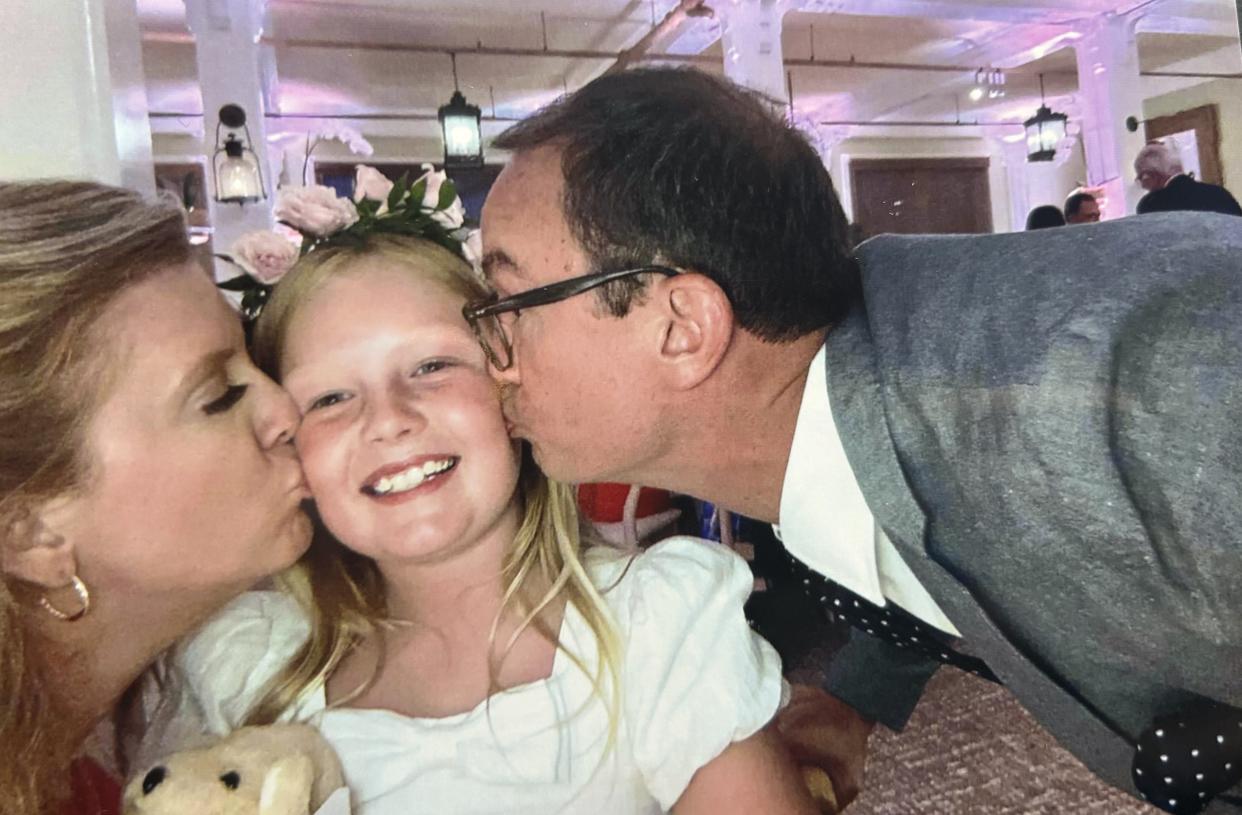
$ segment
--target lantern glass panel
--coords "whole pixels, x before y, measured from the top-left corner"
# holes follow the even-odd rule
[[[217,170],[218,187],[217,194],[218,199],[224,201],[251,201],[263,198],[263,193],[257,169],[248,155],[237,157],[225,157],[218,163]]]
[[[454,157],[475,158],[480,152],[480,137],[478,121],[475,116],[468,114],[448,114],[444,116],[443,125],[444,136],[447,154]]]
[[[1037,122],[1027,126],[1026,131],[1026,136],[1027,150],[1028,154],[1039,152],[1042,148],[1041,145],[1040,126]]]
[[[1041,137],[1044,150],[1055,150],[1065,136],[1065,123],[1063,119],[1055,118],[1043,123]]]

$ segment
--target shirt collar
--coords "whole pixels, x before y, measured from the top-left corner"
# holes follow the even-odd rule
[[[821,346],[809,369],[782,488],[778,526],[775,530],[789,552],[825,577],[877,605],[885,605],[877,562],[874,520],[848,461],[834,422],[827,386],[825,348]]]

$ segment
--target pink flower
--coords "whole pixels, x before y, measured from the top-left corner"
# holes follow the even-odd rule
[[[337,196],[333,189],[317,185],[303,187],[286,187],[279,191],[274,211],[276,218],[288,223],[300,231],[322,237],[332,234],[353,224],[359,219],[354,202]]]
[[[423,164],[421,168],[425,171],[421,179],[426,181],[426,188],[423,196],[422,207],[426,210],[434,210],[439,202],[441,187],[448,177],[444,171],[436,171],[431,164]],[[446,229],[453,230],[461,227],[464,222],[464,207],[459,197],[455,197],[451,204],[445,209],[434,212],[431,217]]]
[[[230,250],[231,259],[253,278],[267,285],[273,285],[283,277],[292,267],[298,258],[299,252],[298,247],[284,237],[272,231],[261,230],[247,233],[238,238],[233,244]]]
[[[395,184],[374,168],[366,165],[358,164],[356,168],[355,188],[354,201],[362,201],[365,197],[382,203],[376,214],[383,214],[388,211],[387,198]]]

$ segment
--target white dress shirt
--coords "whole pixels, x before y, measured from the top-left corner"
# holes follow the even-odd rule
[[[822,346],[810,366],[781,493],[779,526],[773,528],[789,552],[816,571],[863,598],[881,607],[891,601],[921,620],[957,637],[959,633],[900,557],[895,546],[875,522],[849,464],[834,422],[826,380],[826,350]]]

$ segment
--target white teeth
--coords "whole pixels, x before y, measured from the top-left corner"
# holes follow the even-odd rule
[[[443,459],[445,460],[430,461],[420,466],[414,466],[402,472],[393,475],[380,478],[372,487],[373,492],[380,495],[407,491],[418,486],[426,479],[450,469],[455,463],[455,459]]]

